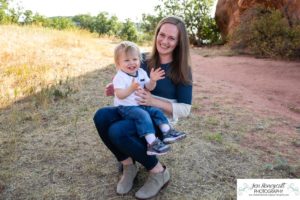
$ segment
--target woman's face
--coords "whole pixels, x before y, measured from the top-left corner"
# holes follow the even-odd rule
[[[158,52],[160,56],[172,56],[172,53],[176,46],[177,46],[179,38],[179,32],[178,28],[174,25],[169,23],[166,23],[161,26],[156,38],[156,47]]]

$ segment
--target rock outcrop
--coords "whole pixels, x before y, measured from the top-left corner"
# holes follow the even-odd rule
[[[281,10],[287,18],[291,26],[295,21],[300,21],[300,0],[218,0],[215,15],[216,22],[221,31],[222,37],[226,39],[226,36],[231,34],[236,26],[240,23],[240,18],[244,11],[255,6],[260,5],[269,8],[273,8]]]

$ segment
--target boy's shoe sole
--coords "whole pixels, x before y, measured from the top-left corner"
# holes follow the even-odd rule
[[[184,135],[180,135],[179,137],[173,138],[167,138],[163,139],[163,142],[167,144],[176,143],[174,142],[179,141],[185,138],[186,138],[186,134],[182,134]]]
[[[168,151],[159,153],[157,152],[148,151],[146,152],[148,156],[149,155],[157,155],[158,156],[167,154],[169,151],[168,149]]]

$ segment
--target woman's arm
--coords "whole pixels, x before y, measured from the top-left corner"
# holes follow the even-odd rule
[[[152,106],[158,107],[162,109],[163,111],[174,119],[176,120],[179,118],[186,117],[190,114],[191,106],[190,104],[173,102],[168,101],[153,97],[154,101],[152,102],[154,102]]]
[[[150,106],[151,106],[157,107],[163,110],[165,114],[169,115],[167,116],[172,116],[173,114],[173,108],[172,103],[166,100],[159,99],[154,97],[149,93],[151,96],[151,100],[152,98]]]
[[[137,93],[135,93],[139,98],[136,99],[139,104],[141,105],[150,106],[154,106],[159,108],[163,110],[166,114],[171,115],[172,115],[173,111],[171,102],[153,97],[149,91],[142,89],[139,90],[135,92]]]
[[[137,99],[138,103],[141,105],[152,106],[157,107],[163,110],[167,115],[172,117],[173,119],[177,119],[182,117],[186,117],[190,114],[191,106],[190,104],[173,102],[167,100],[162,98],[157,97],[153,97],[150,92],[144,90],[140,90],[136,92],[136,95],[140,97],[141,98]]]

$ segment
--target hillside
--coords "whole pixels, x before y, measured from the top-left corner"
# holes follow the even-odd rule
[[[92,120],[95,111],[99,108],[111,104],[113,98],[104,96],[104,86],[110,82],[115,70],[112,64],[112,52],[117,41],[109,38],[98,38],[88,33],[79,31],[57,31],[33,27],[0,26],[0,90],[1,94],[0,103],[0,199],[134,199],[134,194],[147,178],[145,169],[139,165],[140,171],[136,184],[131,192],[124,196],[117,196],[115,190],[119,175],[115,159],[100,140]],[[176,128],[187,132],[188,136],[183,142],[172,145],[173,152],[159,159],[171,170],[172,180],[168,187],[160,193],[158,199],[236,199],[236,178],[300,178],[299,147],[299,125],[297,120],[299,116],[298,103],[282,112],[267,101],[263,102],[265,106],[257,107],[261,102],[257,101],[266,90],[252,90],[251,85],[256,82],[255,88],[263,88],[264,83],[259,83],[258,79],[234,79],[234,77],[244,77],[248,74],[261,74],[259,67],[273,63],[276,70],[281,65],[286,67],[288,74],[281,73],[281,80],[289,80],[289,76],[296,78],[294,83],[299,85],[299,63],[277,61],[230,55],[219,49],[207,53],[205,49],[193,49],[192,54],[194,81],[194,88],[192,113],[188,119],[180,121]],[[268,80],[277,81],[279,74],[271,76],[269,71]],[[277,102],[282,96],[272,93],[272,99]],[[297,88],[291,94],[298,98],[299,92]],[[252,66],[255,62],[258,72],[254,72]]]

